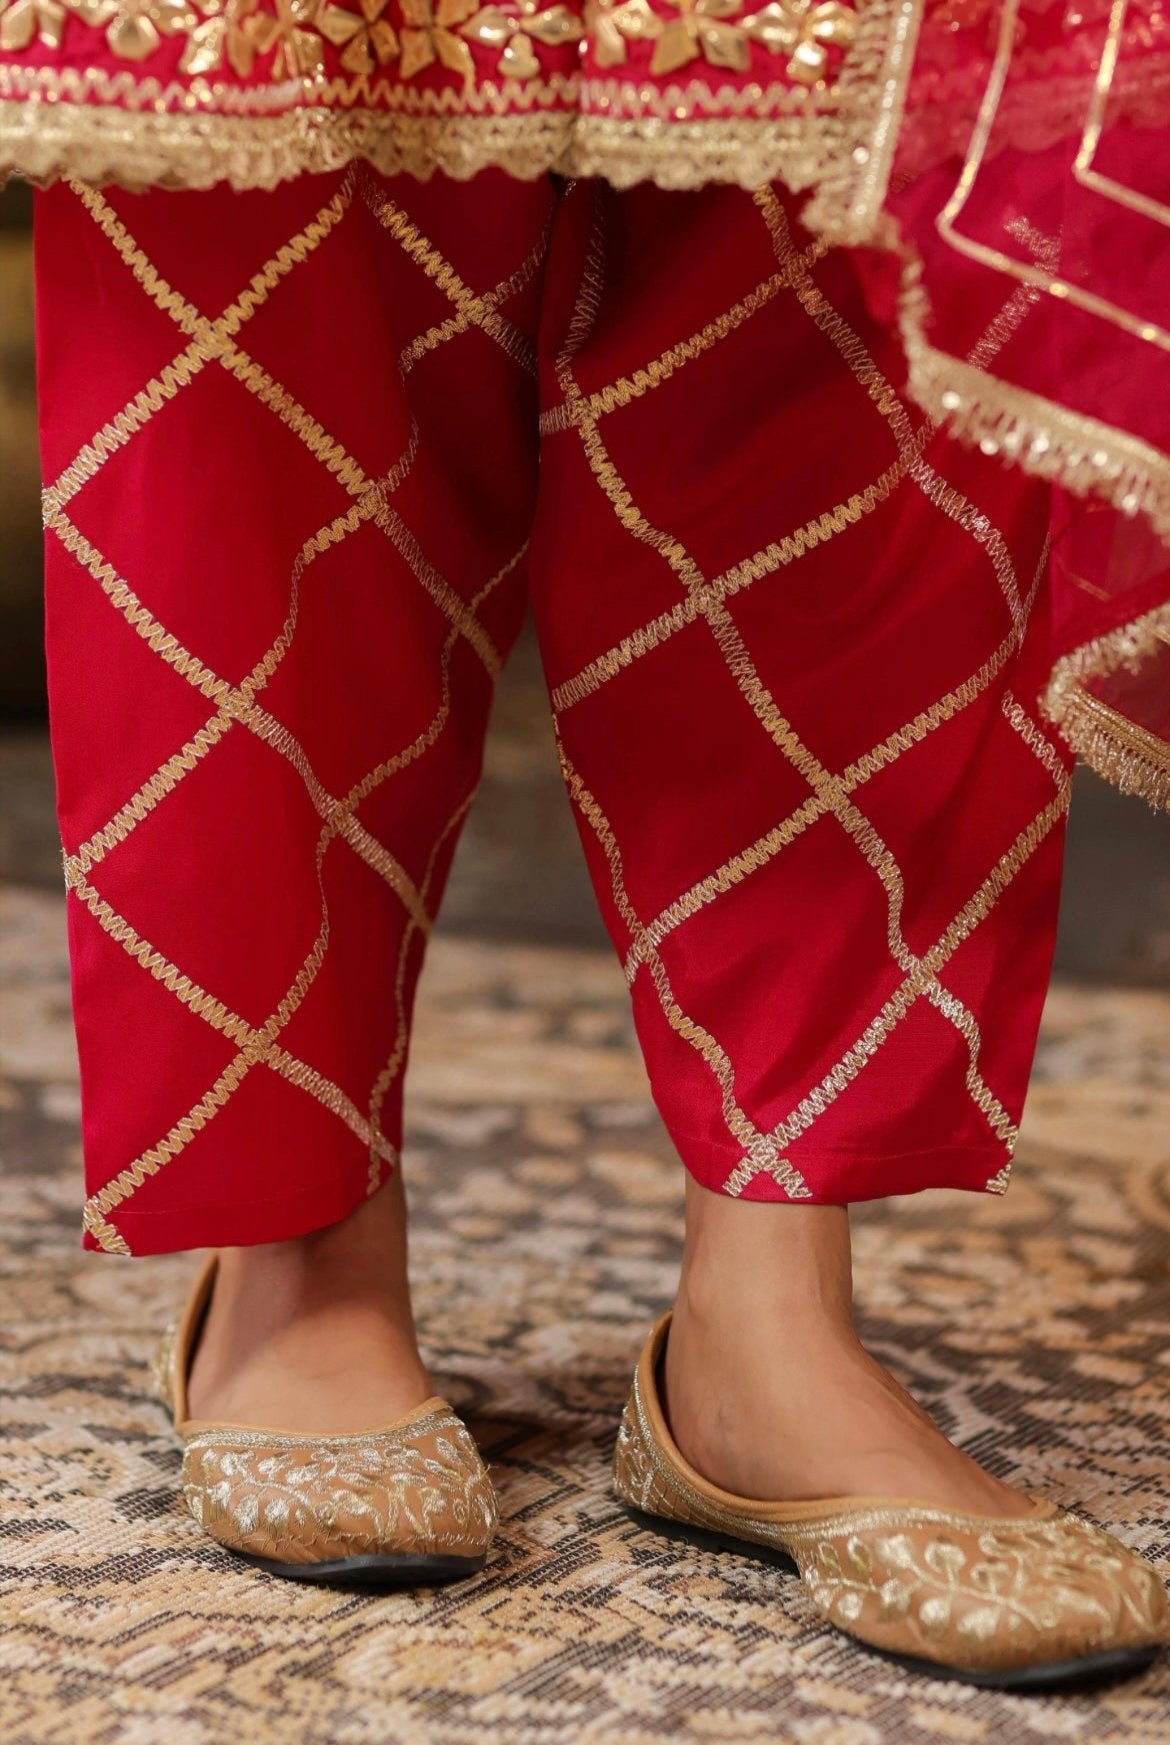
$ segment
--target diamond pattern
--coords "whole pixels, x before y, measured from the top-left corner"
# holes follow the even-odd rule
[[[50,192],[42,206],[43,356],[54,705],[86,1109],[90,1244],[119,1251],[285,1236],[344,1214],[396,1161],[413,986],[478,770],[491,689],[532,589],[567,781],[607,919],[626,964],[654,1091],[687,1165],[710,1186],[755,1197],[851,1198],[943,1182],[1003,1191],[1046,970],[1068,771],[1019,685],[1043,628],[1043,499],[1036,489],[943,442],[898,394],[899,357],[865,315],[852,267],[801,236],[779,195],[522,184],[501,176],[415,185],[354,169],[255,196]],[[989,1083],[984,1030],[1008,1035]]]

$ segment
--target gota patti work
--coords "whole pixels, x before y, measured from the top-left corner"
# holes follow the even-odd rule
[[[871,307],[900,330],[909,363],[907,395],[939,424],[1057,486],[1053,660],[1043,708],[1071,744],[1119,785],[1170,805],[1170,52],[1168,0],[551,0],[0,0],[0,167],[45,183],[67,176],[94,185],[256,188],[363,159],[384,174],[471,176],[488,166],[528,179],[555,173],[684,189],[720,183],[810,192],[805,223],[828,243],[865,250]],[[977,337],[1012,294],[1034,305],[1026,331],[988,352]]]
[[[413,985],[476,774],[492,683],[532,599],[569,788],[607,923],[625,966],[654,1093],[687,1166],[709,1188],[750,1197],[843,1201],[940,1185],[1004,1188],[1049,966],[1071,752],[1157,804],[1170,800],[1170,25],[1155,0],[94,0],[0,0],[0,166],[41,182],[41,340],[54,722],[86,1110],[89,1242],[130,1251],[270,1239],[342,1217],[395,1165]]]
[[[472,0],[200,0],[9,0],[0,10],[1,141],[13,146],[16,166],[41,179],[65,172],[97,182],[206,186],[225,178],[238,187],[265,186],[298,173],[328,169],[358,154],[386,172],[470,174],[495,165],[529,178],[552,169],[628,182],[641,177],[652,157],[663,181],[692,186],[712,176],[716,151],[731,179],[765,180],[790,169],[809,180],[811,151],[823,157],[838,108],[837,75],[856,33],[857,13],[841,0],[679,0],[657,7],[648,0],[516,0],[484,5]]]
[[[397,1159],[413,985],[474,785],[493,682],[532,598],[568,788],[606,921],[625,966],[654,1094],[687,1167],[710,1188],[751,1198],[841,1201],[947,1184],[998,1193],[1005,1186],[1050,963],[1070,762],[1035,703],[1051,658],[1045,488],[940,434],[904,399],[897,341],[867,314],[851,260],[802,231],[777,191],[616,192],[601,183],[388,181],[363,168],[262,193],[104,194],[59,186],[42,197],[38,236],[51,689],[83,1085],[89,1245],[120,1253],[276,1239],[340,1218],[382,1182]]]

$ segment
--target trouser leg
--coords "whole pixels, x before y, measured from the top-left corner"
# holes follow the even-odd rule
[[[496,188],[385,181],[354,171],[253,194],[80,194],[60,186],[40,198],[37,232],[51,717],[67,875],[74,998],[83,1087],[87,1244],[134,1252],[283,1239],[342,1217],[378,1186],[396,1160],[413,985],[463,816],[477,780],[492,685],[523,614],[525,546],[534,491],[535,315],[551,188],[496,178]]]
[[[1046,492],[982,456],[939,439],[901,395],[902,360],[866,314],[849,259],[818,250],[774,192],[615,193],[579,185],[564,204],[552,246],[542,334],[542,479],[532,564],[533,597],[568,782],[603,912],[631,984],[635,1017],[656,1099],[687,1167],[706,1187],[742,1196],[841,1202],[944,1185],[998,1191],[1005,1185],[1053,951],[1068,763],[1037,715],[1036,698],[1047,655]]]

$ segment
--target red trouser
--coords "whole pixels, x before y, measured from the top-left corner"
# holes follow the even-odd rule
[[[136,1252],[281,1239],[341,1218],[382,1182],[396,1160],[413,988],[462,820],[475,788],[494,681],[532,597],[571,797],[606,920],[626,967],[654,1094],[686,1165],[707,1187],[752,1198],[840,1202],[937,1186],[1003,1188],[1050,968],[1068,763],[1035,716],[1048,651],[1044,493],[982,456],[942,441],[899,397],[900,355],[863,311],[851,261],[813,246],[775,193],[630,191],[485,175],[470,183],[386,181],[360,170],[253,193],[91,194],[59,187],[39,198],[38,246],[51,697],[83,1087],[90,1245]]]

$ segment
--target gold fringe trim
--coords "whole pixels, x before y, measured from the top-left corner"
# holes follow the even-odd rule
[[[1170,745],[1128,718],[1085,688],[1087,680],[1106,677],[1121,668],[1136,672],[1146,660],[1162,656],[1170,672],[1170,602],[1083,646],[1057,662],[1040,703],[1044,712],[1079,756],[1123,792],[1138,794],[1160,809],[1170,810]]]
[[[892,220],[880,218],[873,227],[871,244],[900,252],[904,263],[899,323],[908,366],[907,391],[938,426],[1039,478],[1058,483],[1080,497],[1098,497],[1126,516],[1144,515],[1161,541],[1170,547],[1170,457],[1136,436],[1008,382],[932,346],[924,335],[929,305],[921,284],[921,265],[899,246]],[[1105,677],[1123,667],[1136,672],[1144,661],[1164,655],[1170,672],[1170,607],[1168,603],[1080,648],[1056,663],[1040,705],[1074,752],[1122,792],[1138,794],[1158,808],[1170,809],[1170,745],[1085,688],[1088,680]]]
[[[1134,435],[1007,382],[935,348],[923,340],[917,323],[903,321],[902,336],[908,359],[908,392],[933,420],[992,455],[999,454],[1035,476],[1058,482],[1077,495],[1101,497],[1126,516],[1145,514],[1161,540],[1170,545],[1170,457]]]

